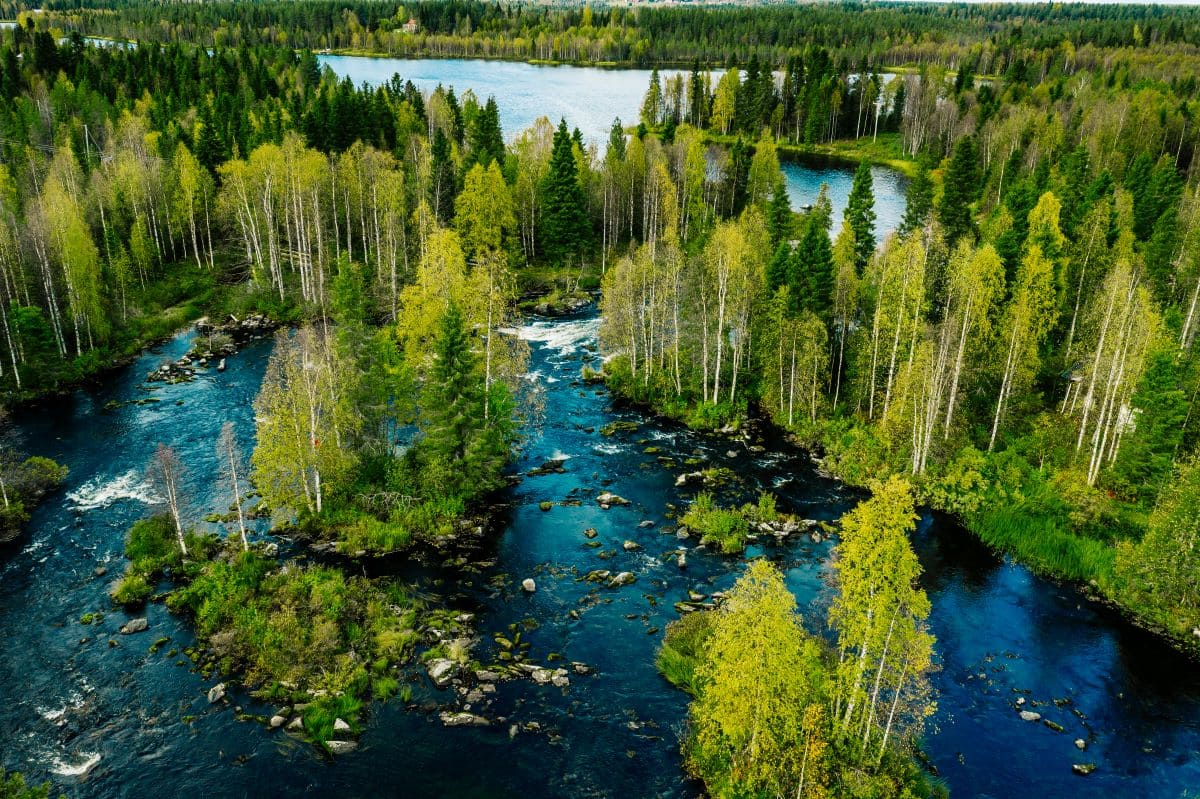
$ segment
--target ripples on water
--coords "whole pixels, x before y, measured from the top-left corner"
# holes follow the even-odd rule
[[[682,777],[677,749],[688,700],[657,676],[652,660],[675,603],[694,588],[706,593],[730,587],[743,562],[702,552],[674,537],[666,504],[684,507],[694,489],[675,489],[674,477],[689,456],[732,469],[742,481],[719,492],[725,501],[743,501],[772,486],[782,509],[815,519],[836,519],[856,502],[857,494],[814,474],[805,454],[786,450],[754,454],[743,440],[710,437],[646,418],[578,379],[584,361],[594,361],[595,314],[565,321],[533,320],[518,331],[530,344],[545,408],[515,468],[522,472],[566,455],[565,473],[526,478],[506,496],[505,531],[480,558],[496,562],[472,577],[453,570],[407,568],[422,590],[479,615],[478,658],[485,663],[496,655],[490,634],[519,624],[539,663],[556,654],[594,666],[596,676],[573,676],[566,690],[522,682],[501,684],[492,706],[478,710],[497,722],[488,728],[445,728],[420,709],[450,700],[415,673],[415,710],[396,702],[372,706],[358,753],[332,762],[306,745],[209,705],[203,694],[210,685],[167,653],[192,643],[190,629],[158,605],[148,606],[149,633],[117,636],[126,614],[110,609],[105,592],[123,567],[122,538],[129,524],[147,511],[139,475],[160,439],[182,450],[196,517],[220,502],[212,493],[213,441],[226,418],[247,438],[253,428],[251,400],[261,379],[268,343],[259,343],[230,360],[227,372],[151,391],[162,403],[103,410],[106,403],[147,397],[141,378],[162,359],[187,350],[182,336],[114,377],[109,387],[16,417],[16,436],[29,451],[58,458],[72,467],[67,486],[36,512],[26,537],[0,554],[0,728],[5,731],[0,763],[79,797],[172,795],[253,796],[319,791],[344,795],[693,797],[699,788]],[[1173,799],[1200,782],[1200,690],[1193,666],[1157,642],[1088,605],[1074,590],[1049,584],[991,555],[953,524],[925,517],[915,538],[932,604],[941,669],[933,677],[941,697],[925,748],[956,796],[1130,796]],[[765,543],[749,551],[780,563],[812,633],[825,634],[829,544],[802,539],[781,546]],[[600,589],[578,578],[593,568],[633,571],[639,581],[623,589]],[[1061,734],[1016,716],[1017,696],[1066,728]],[[637,432],[605,438],[598,431],[613,420],[638,422]],[[593,498],[606,489],[633,503],[603,511]],[[651,443],[681,466],[667,470],[643,450]],[[270,711],[235,690],[231,698],[254,714]],[[1098,762],[1090,778],[1072,776],[1072,762]],[[667,556],[681,546],[690,549],[686,572]],[[83,612],[106,611],[98,625],[79,625]],[[601,547],[589,548],[581,531],[592,526]],[[159,635],[172,638],[156,655],[146,650]],[[530,575],[539,583],[533,596],[518,587]],[[637,540],[640,552],[623,552],[623,540]],[[1090,742],[1084,754],[1073,747],[1076,736]],[[97,564],[108,564],[108,575],[92,576]],[[510,726],[540,724],[538,733]]]

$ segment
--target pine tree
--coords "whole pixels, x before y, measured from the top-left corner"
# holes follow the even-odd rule
[[[874,227],[876,216],[874,209],[873,184],[870,167],[866,160],[861,161],[855,174],[852,187],[844,214],[844,223],[854,231],[856,270],[861,275],[874,253],[876,245]]]
[[[550,260],[559,264],[565,264],[584,252],[592,237],[583,190],[579,182],[573,142],[563,119],[554,136],[552,153],[547,173],[541,184],[542,212],[542,224],[539,232],[543,251]]]

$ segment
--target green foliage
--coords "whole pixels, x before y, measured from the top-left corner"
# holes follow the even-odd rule
[[[698,696],[703,686],[699,683],[697,669],[705,662],[707,646],[713,631],[715,614],[705,611],[691,612],[667,626],[663,642],[656,657],[656,665],[659,671],[670,683],[694,696]]]
[[[744,551],[749,525],[745,514],[738,510],[726,510],[718,507],[711,493],[701,492],[696,496],[682,520],[683,524],[700,534],[702,543],[715,545],[723,554],[735,554]]]
[[[304,713],[305,732],[315,741],[329,740],[336,717],[354,723],[362,708],[362,698],[393,693],[396,686],[390,669],[411,657],[420,606],[402,587],[350,576],[335,568],[277,563],[256,552],[230,547],[221,556],[201,564],[188,583],[169,596],[168,607],[192,616],[199,634],[224,670],[243,673],[246,682],[276,696],[282,688],[309,703]]]
[[[1153,625],[1186,639],[1200,623],[1200,550],[1196,544],[1200,531],[1200,463],[1191,458],[1178,466],[1173,476],[1160,493],[1143,539],[1137,543],[1126,541],[1118,547],[1116,560],[1117,596]]]
[[[125,575],[111,593],[111,598],[114,603],[125,606],[136,606],[145,603],[153,593],[154,589],[144,574],[130,570]]]
[[[820,645],[801,628],[794,599],[776,568],[764,560],[754,560],[708,622],[683,621],[671,649],[683,655],[702,646],[705,656],[690,677],[677,673],[686,685],[699,690],[689,711],[690,731],[683,748],[688,770],[703,781],[713,797],[768,796],[824,796],[829,781],[828,722],[825,712],[827,678]]]
[[[874,231],[875,218],[873,188],[870,164],[864,159],[859,164],[855,174],[844,217],[846,223],[854,233],[856,269],[860,275],[875,252],[876,242]]]
[[[547,173],[540,187],[542,215],[539,231],[541,248],[552,263],[567,264],[573,262],[576,256],[583,253],[591,239],[591,226],[587,217],[585,199],[579,180],[573,141],[563,119],[554,134],[552,152]]]
[[[21,774],[14,772],[6,772],[0,768],[0,799],[49,799],[51,792],[51,787],[48,782],[40,786],[29,786]]]
[[[153,593],[157,579],[167,571],[181,566],[182,558],[173,521],[169,514],[164,513],[134,522],[126,537],[125,553],[130,562],[123,577],[111,593],[112,602],[120,605],[135,606],[144,603]],[[188,541],[189,550],[193,555],[204,552],[204,545],[192,535]]]
[[[956,143],[943,183],[943,194],[937,210],[938,218],[944,229],[948,241],[955,242],[960,238],[973,236],[976,228],[972,213],[973,204],[979,194],[979,171],[977,145],[973,136],[965,136]]]

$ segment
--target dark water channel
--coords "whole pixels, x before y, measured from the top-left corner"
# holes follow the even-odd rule
[[[473,709],[498,722],[482,728],[444,728],[435,715],[392,703],[372,707],[358,753],[332,761],[303,744],[207,703],[207,682],[167,652],[190,644],[188,628],[159,605],[149,606],[150,631],[133,637],[115,634],[127,617],[109,606],[106,589],[123,567],[122,540],[127,525],[146,512],[142,471],[157,441],[173,444],[187,463],[197,519],[212,505],[213,442],[222,422],[233,419],[245,439],[253,429],[252,407],[269,345],[261,341],[230,360],[228,372],[146,391],[142,378],[163,358],[184,352],[189,336],[180,336],[112,377],[107,386],[16,417],[13,434],[28,451],[55,457],[72,469],[67,485],[36,512],[25,537],[0,554],[0,764],[77,797],[328,795],[433,797],[695,796],[698,789],[679,772],[678,740],[687,700],[658,677],[652,662],[662,631],[690,588],[707,594],[733,584],[743,561],[691,551],[684,572],[669,553],[696,543],[675,539],[666,505],[683,505],[695,489],[674,487],[688,457],[729,468],[740,478],[725,489],[728,499],[750,498],[766,487],[778,494],[781,508],[814,519],[837,519],[858,496],[815,474],[802,452],[750,451],[754,441],[696,434],[615,406],[605,390],[576,382],[584,358],[590,358],[599,320],[589,317],[532,321],[521,331],[534,347],[528,380],[541,396],[518,467],[523,473],[552,458],[564,458],[564,472],[526,478],[506,495],[508,524],[484,559],[496,562],[461,582],[438,569],[421,573],[423,589],[477,616],[482,662],[496,654],[490,633],[526,623],[531,658],[545,663],[552,652],[595,669],[561,688],[524,681],[501,684],[491,705]],[[1097,796],[1177,797],[1200,784],[1200,683],[1195,665],[1084,599],[991,555],[952,523],[925,517],[915,542],[924,563],[941,670],[935,675],[939,705],[925,748],[956,797]],[[829,594],[826,564],[830,544],[803,539],[751,549],[781,565],[813,631],[819,633]],[[599,589],[579,578],[594,568],[636,573],[633,586]],[[1066,731],[1019,720],[1018,696]],[[451,701],[421,676],[414,704]],[[607,489],[632,504],[603,511],[593,498]],[[636,431],[605,437],[599,430],[616,419],[637,423]],[[1072,763],[1098,763],[1088,778],[1072,775]],[[99,625],[82,626],[82,613],[105,610]],[[596,528],[600,547],[587,547],[586,528]],[[147,648],[161,635],[172,641],[152,655]],[[235,691],[234,700],[257,712],[265,710]],[[526,576],[538,581],[532,596],[519,588]],[[105,406],[150,397],[159,402]],[[642,547],[624,552],[626,538]]]

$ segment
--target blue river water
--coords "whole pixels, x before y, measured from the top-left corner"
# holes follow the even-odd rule
[[[478,614],[475,657],[485,664],[497,654],[491,635],[521,624],[534,661],[584,661],[595,671],[561,688],[524,681],[506,683],[474,711],[493,721],[488,727],[444,728],[433,711],[454,699],[413,669],[413,704],[372,705],[358,752],[332,761],[307,745],[208,703],[204,694],[218,678],[204,679],[170,650],[192,642],[187,624],[154,603],[147,608],[150,631],[133,637],[116,634],[127,615],[110,607],[105,592],[123,567],[122,542],[127,525],[148,511],[143,468],[160,440],[180,449],[193,519],[228,501],[213,496],[214,442],[223,421],[233,421],[247,445],[253,429],[252,407],[270,345],[261,340],[192,383],[146,387],[146,372],[187,349],[191,334],[182,334],[111,377],[104,386],[16,415],[6,433],[13,443],[68,464],[70,479],[34,515],[26,535],[0,553],[0,762],[73,797],[329,795],[432,797],[696,797],[700,789],[680,772],[679,743],[688,699],[658,676],[652,663],[664,629],[689,589],[709,593],[732,585],[745,561],[696,550],[673,535],[668,505],[684,506],[696,490],[674,485],[688,457],[731,470],[739,478],[720,491],[727,502],[774,490],[782,509],[813,519],[836,520],[860,495],[816,474],[806,455],[775,441],[698,434],[645,416],[578,378],[583,364],[595,358],[595,312],[572,319],[531,319],[518,331],[533,347],[528,382],[538,399],[524,425],[524,445],[515,469],[524,474],[549,459],[564,459],[564,472],[527,477],[500,497],[500,530],[469,575],[448,567],[398,566],[426,593],[451,607]],[[988,552],[958,526],[927,515],[914,538],[931,601],[939,669],[932,677],[939,697],[924,749],[955,797],[1088,796],[1176,799],[1200,783],[1200,682],[1195,665],[1067,587],[1051,584]],[[803,538],[757,546],[746,554],[769,557],[783,568],[811,631],[823,635],[831,544]],[[596,568],[634,572],[638,582],[619,589],[598,588],[581,577]],[[1018,698],[1066,731],[1019,719]],[[602,491],[616,492],[632,504],[604,511],[594,499]],[[636,430],[605,437],[601,427],[616,420],[635,423]],[[235,688],[231,699],[253,713],[267,710]],[[1071,765],[1097,763],[1090,777],[1075,776]],[[99,624],[81,625],[82,613],[104,611]],[[673,552],[689,549],[687,570],[677,568]],[[519,588],[526,576],[538,581],[532,596]],[[148,647],[162,635],[171,641],[153,654]],[[590,548],[586,528],[595,528],[600,547]],[[627,538],[642,548],[624,552]]]

